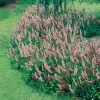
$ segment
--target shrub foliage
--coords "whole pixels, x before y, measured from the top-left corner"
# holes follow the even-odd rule
[[[0,0],[0,6],[4,6],[2,5],[6,4],[6,0]]]
[[[17,27],[11,35],[12,39],[10,43],[9,54],[10,59],[14,67],[18,69],[23,69],[23,71],[25,75],[25,79],[28,83],[32,83],[38,90],[43,90],[46,92],[52,92],[65,93],[65,94],[69,92],[75,95],[75,96],[79,96],[85,99],[93,99],[91,98],[98,100],[100,99],[100,48],[100,41],[94,39],[90,42],[83,38],[81,34],[84,28],[83,26],[89,24],[89,21],[91,21],[91,17],[83,16],[84,14],[84,10],[80,11],[73,10],[69,9],[68,10],[67,14],[62,14],[58,16],[54,17],[52,15],[44,16],[43,12],[43,8],[41,8],[39,13],[38,13],[36,8],[37,7],[33,6],[27,8],[24,15],[19,23]]]
[[[9,3],[15,2],[17,0],[0,0],[0,6],[3,6]]]

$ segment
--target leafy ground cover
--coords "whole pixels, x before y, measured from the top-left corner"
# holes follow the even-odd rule
[[[12,10],[2,10],[4,9],[0,10],[0,100],[58,100],[56,96],[50,96],[43,93],[38,93],[38,92],[34,90],[34,91],[29,87],[26,85],[22,78],[22,74],[21,73],[17,71],[12,69],[11,66],[11,65],[8,58],[6,54],[6,49],[7,51],[10,39],[10,34],[13,29],[16,25],[17,23],[20,19],[22,15],[23,14],[17,13],[17,14]],[[67,96],[68,97],[62,97],[60,100],[66,100],[66,99],[67,98],[67,100],[72,100],[71,99],[71,98]]]

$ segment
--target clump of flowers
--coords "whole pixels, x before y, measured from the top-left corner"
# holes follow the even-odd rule
[[[84,10],[79,12],[75,10],[74,13],[72,9],[68,9],[68,13],[64,14],[54,17],[52,15],[46,16],[42,13],[43,9],[41,7],[41,12],[39,13],[36,12],[36,7],[28,7],[25,13],[25,15],[18,24],[17,29],[16,27],[14,31],[11,35],[12,39],[10,43],[9,54],[9,56],[11,60],[15,67],[20,68],[26,69],[28,71],[30,79],[31,80],[37,84],[34,85],[38,88],[45,88],[47,92],[48,91],[54,91],[62,93],[72,92],[74,95],[78,95],[82,96],[84,95],[80,95],[80,91],[82,92],[87,91],[85,87],[86,86],[88,87],[94,84],[99,84],[100,80],[100,41],[94,39],[90,42],[82,37],[82,33],[80,27],[84,28],[84,24],[85,20],[89,25],[90,17],[85,16],[83,17],[80,16],[83,14]],[[100,91],[100,87],[97,88],[98,92]],[[90,97],[88,98],[94,98],[92,97],[94,96]]]

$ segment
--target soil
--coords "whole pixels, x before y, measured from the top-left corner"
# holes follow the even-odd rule
[[[7,5],[6,5],[2,7],[0,7],[0,10],[14,10],[14,8],[18,5],[16,3],[12,3]]]

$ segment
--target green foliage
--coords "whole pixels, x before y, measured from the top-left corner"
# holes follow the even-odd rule
[[[36,0],[26,0],[28,1],[24,0],[19,0],[19,4],[23,5],[24,4],[32,5],[36,3],[38,1]]]
[[[0,6],[4,6],[7,2],[7,0],[0,0]]]
[[[95,3],[100,3],[100,0],[79,0],[81,4],[82,3],[84,2]]]
[[[15,2],[17,0],[0,0],[0,6],[3,6],[9,3]]]
[[[87,26],[83,29],[85,29],[87,34],[86,33],[86,37],[87,37],[100,36],[100,22],[96,21],[98,22],[94,22],[96,23],[91,22],[89,27]]]
[[[90,99],[93,100],[91,99],[95,100],[99,100],[100,98],[100,84],[98,83],[94,83],[88,86],[85,84],[83,84],[83,90],[81,92],[79,87],[78,89],[77,87],[76,91],[76,95],[82,97],[83,97],[84,100]],[[97,91],[98,91],[98,92],[97,93]]]
[[[33,5],[37,3],[37,0],[19,0],[18,5],[16,8],[16,9],[18,12],[22,12],[26,10],[27,7]]]

